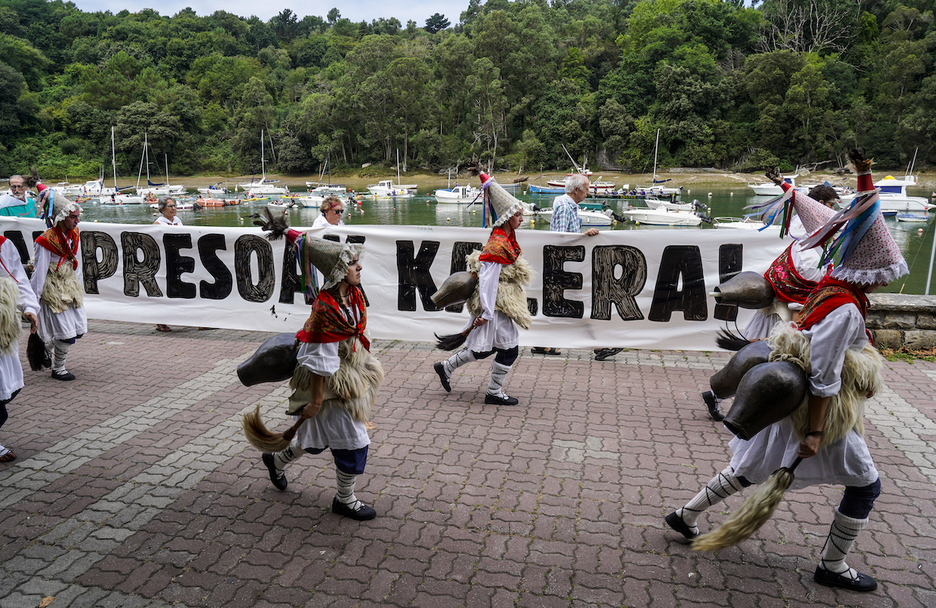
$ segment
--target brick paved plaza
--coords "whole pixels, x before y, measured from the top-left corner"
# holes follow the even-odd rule
[[[525,347],[505,386],[521,405],[501,408],[482,404],[491,364],[475,362],[455,372],[452,393],[442,391],[431,364],[444,357],[429,344],[376,341],[372,347],[388,375],[376,408],[367,473],[359,478],[356,494],[379,512],[377,520],[357,523],[329,512],[335,484],[331,457],[307,455],[288,468],[289,489],[278,492],[240,430],[241,415],[259,404],[270,427],[284,429],[285,383],[243,387],[233,371],[270,334],[175,327],[171,334],[154,332],[153,325],[91,322],[89,333],[69,352],[68,367],[78,378],[69,384],[26,370],[26,387],[9,406],[10,417],[0,437],[20,458],[0,467],[0,608],[36,608],[45,597],[56,597],[49,607],[434,607],[855,606],[912,608],[936,606],[936,364],[923,361],[890,363],[885,374],[886,389],[868,404],[867,439],[882,476],[883,492],[847,562],[879,580],[878,591],[862,595],[816,586],[811,577],[842,489],[824,486],[789,493],[774,518],[751,539],[716,555],[696,553],[662,522],[665,514],[682,504],[727,463],[730,432],[709,420],[698,394],[729,355],[722,353],[627,351],[603,363],[592,361],[590,350],[566,350],[564,357],[531,356]],[[723,521],[751,490],[722,503],[699,521],[703,530]]]

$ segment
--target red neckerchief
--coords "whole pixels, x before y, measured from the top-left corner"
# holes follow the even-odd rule
[[[835,309],[850,303],[855,304],[863,318],[866,319],[869,302],[865,293],[855,286],[827,275],[822,279],[806,301],[802,310],[797,324],[800,330],[809,329],[824,318]],[[867,335],[871,340],[871,335],[866,328]]]
[[[799,274],[792,261],[791,249],[797,243],[793,243],[775,260],[764,274],[764,276],[772,286],[777,298],[782,301],[802,304],[806,301],[812,291],[817,287],[818,283],[804,278]]]
[[[307,343],[330,343],[339,342],[353,336],[357,336],[369,352],[370,343],[364,333],[366,326],[366,310],[362,291],[356,286],[350,286],[349,301],[351,306],[357,311],[359,318],[357,326],[351,324],[345,316],[338,303],[330,293],[324,290],[320,291],[312,306],[312,311],[303,328],[295,335],[299,341]]]
[[[36,239],[37,243],[52,253],[58,255],[61,259],[56,267],[56,271],[66,259],[71,261],[73,269],[77,270],[78,266],[77,254],[79,245],[79,233],[77,228],[69,232],[66,239],[66,234],[56,225],[46,231]],[[71,239],[71,245],[68,244],[68,239]]]
[[[479,260],[483,262],[493,262],[506,265],[512,264],[517,260],[521,253],[521,249],[516,239],[516,231],[512,230],[508,235],[502,226],[497,226],[492,232],[486,244],[482,250]]]

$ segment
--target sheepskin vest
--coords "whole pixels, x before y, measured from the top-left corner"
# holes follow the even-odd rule
[[[385,375],[380,363],[362,344],[358,336],[352,336],[338,343],[339,369],[334,375],[324,378],[323,397],[323,407],[342,407],[356,420],[370,426],[370,414]],[[298,365],[290,382],[290,386],[294,391],[289,400],[289,413],[295,414],[311,401],[311,379],[313,374],[306,366]]]
[[[521,254],[513,264],[501,266],[495,308],[508,316],[520,327],[524,329],[530,329],[532,320],[527,304],[527,299],[525,288],[530,284],[533,274],[532,268]],[[482,313],[479,290],[475,290],[466,303],[469,312],[474,318]],[[473,272],[479,273],[481,268],[480,251],[475,251],[467,257],[468,269]]]
[[[886,361],[869,341],[861,351],[847,350],[841,375],[841,388],[838,394],[831,396],[823,429],[822,444],[832,443],[845,436],[852,429],[863,435],[864,431],[863,423],[864,407],[867,395],[877,393],[882,387],[881,371]],[[774,329],[770,337],[772,349],[770,360],[787,360],[801,365],[808,376],[810,372],[810,340],[792,324],[780,323]],[[809,430],[808,391],[803,401],[790,417],[801,440]]]
[[[56,267],[51,263],[49,267],[40,300],[46,304],[53,313],[62,313],[71,307],[80,308],[83,304],[83,292],[72,264],[64,263]]]
[[[9,277],[0,277],[0,354],[6,355],[16,351],[21,330],[21,325],[18,310],[19,291],[15,281]]]

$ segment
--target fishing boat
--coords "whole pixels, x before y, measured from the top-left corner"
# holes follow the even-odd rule
[[[442,204],[469,204],[480,199],[483,190],[469,186],[457,186],[447,189],[439,189],[435,190],[434,195],[438,202]]]

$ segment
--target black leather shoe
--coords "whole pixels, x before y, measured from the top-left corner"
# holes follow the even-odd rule
[[[65,381],[70,381],[75,379],[74,375],[66,370],[57,371],[53,370],[51,373],[51,377],[58,380]]]
[[[717,400],[712,391],[706,391],[701,395],[706,406],[707,407],[710,418],[715,421],[721,421],[726,417],[721,413],[718,401]]]
[[[263,463],[268,469],[271,482],[274,487],[279,490],[282,491],[287,488],[288,482],[284,474],[280,475],[275,466],[273,454],[267,453],[262,453],[262,459]]]
[[[444,364],[436,362],[433,366],[434,369],[438,375],[442,386],[446,392],[451,392],[451,388],[449,380],[445,373]]]
[[[47,354],[46,354],[43,359],[42,365],[46,368],[51,368],[52,364],[52,359],[51,355]]]
[[[377,511],[358,500],[356,509],[349,505],[342,503],[335,497],[332,504],[332,512],[339,515],[359,521],[365,521],[374,519]]]
[[[693,531],[675,511],[665,517],[665,522],[675,531],[683,535],[687,540],[692,540],[700,535],[698,533]]]
[[[610,357],[615,355],[623,351],[623,348],[603,348],[595,352],[595,361],[603,361]]]
[[[506,395],[502,396],[487,394],[485,396],[485,404],[506,406],[515,405],[519,403],[518,399]]]
[[[851,578],[848,571],[839,574],[828,571],[819,566],[817,566],[814,576],[814,581],[819,584],[830,587],[835,587],[858,592],[867,592],[874,591],[878,586],[877,581],[872,577],[856,572],[858,578]]]

